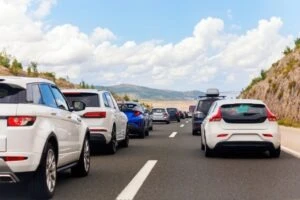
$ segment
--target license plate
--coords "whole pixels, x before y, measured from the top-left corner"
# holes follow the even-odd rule
[[[259,135],[253,134],[233,134],[230,138],[229,140],[232,141],[262,141],[261,137],[257,136]]]

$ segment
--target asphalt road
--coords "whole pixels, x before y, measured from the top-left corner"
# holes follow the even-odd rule
[[[150,160],[157,160],[149,175],[139,189],[134,199],[139,200],[185,200],[226,199],[231,200],[235,199],[239,200],[246,199],[253,200],[270,199],[274,200],[279,199],[290,200],[300,199],[300,160],[290,155],[283,152],[279,159],[270,159],[264,154],[251,154],[225,155],[215,158],[205,158],[204,154],[200,149],[200,137],[192,136],[191,131],[191,124],[185,120],[180,123],[162,124],[154,124],[154,131],[150,133],[150,136],[144,139],[131,139],[129,148],[125,149],[120,149],[116,154],[111,156],[105,155],[96,155],[92,157],[92,168],[89,176],[85,178],[72,178],[68,171],[60,174],[56,192],[54,199],[73,200],[79,199],[104,200],[115,200],[119,195],[146,163]],[[28,197],[25,185],[0,185],[0,199],[25,199]],[[174,132],[177,132],[173,138],[168,137]],[[139,179],[132,186],[137,187]]]

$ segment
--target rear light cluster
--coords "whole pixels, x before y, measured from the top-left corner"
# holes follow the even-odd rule
[[[29,159],[27,157],[19,156],[5,156],[7,157],[2,157],[2,159],[6,162],[17,161],[21,161]]]
[[[81,117],[86,118],[106,118],[106,112],[88,112],[86,113]]]
[[[218,122],[222,120],[221,108],[219,108],[216,114],[212,116],[209,120],[211,122]]]
[[[136,117],[142,114],[140,111],[134,111],[134,116],[136,116]]]
[[[36,120],[36,117],[34,116],[11,116],[7,118],[7,126],[12,127],[28,126],[32,126]]]
[[[267,112],[267,119],[270,121],[277,121],[277,116],[276,118],[275,114],[272,113],[269,109],[270,108],[266,108]]]

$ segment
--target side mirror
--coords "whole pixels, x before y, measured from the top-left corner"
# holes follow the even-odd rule
[[[85,110],[86,106],[86,104],[80,101],[74,101],[72,102],[73,110],[74,111],[80,111]]]
[[[195,118],[199,118],[200,119],[205,118],[205,114],[203,112],[197,111],[195,113],[194,111],[194,116]]]

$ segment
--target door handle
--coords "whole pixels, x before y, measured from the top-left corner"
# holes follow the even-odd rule
[[[53,116],[56,116],[58,114],[54,112],[50,114]]]

